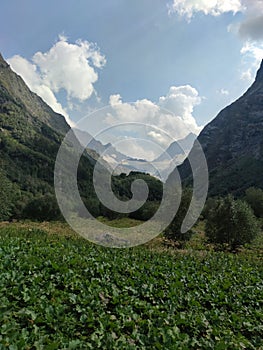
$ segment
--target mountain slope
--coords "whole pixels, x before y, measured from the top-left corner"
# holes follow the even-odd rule
[[[189,133],[186,137],[177,141],[171,143],[164,153],[163,153],[154,161],[157,162],[166,161],[174,158],[179,155],[183,155],[189,151],[190,151],[196,138],[196,135],[192,133]]]
[[[8,212],[18,217],[32,199],[45,194],[49,194],[53,193],[53,173],[56,156],[58,150],[61,142],[65,134],[70,128],[63,116],[56,113],[48,106],[36,94],[32,93],[20,77],[12,71],[0,55],[0,167],[2,179],[8,181],[12,184],[9,190],[9,198],[11,195],[11,207]],[[5,191],[2,180],[1,182],[1,191]]]
[[[13,101],[21,105],[25,108],[29,115],[32,119],[36,118],[55,130],[63,134],[64,134],[69,130],[69,126],[62,115],[56,113],[37,95],[30,90],[24,82],[22,78],[18,75],[12,71],[7,63],[0,54],[0,76],[1,88],[6,90],[12,97]]]
[[[241,195],[248,187],[253,186],[263,188],[263,87],[263,60],[257,74],[255,81],[245,94],[236,101],[221,111],[202,131],[197,139],[201,145],[207,160],[209,172],[209,193],[212,195],[223,195],[230,193]],[[182,178],[188,183],[191,181],[191,170],[187,159],[179,169]],[[195,143],[190,153],[192,157],[197,157],[197,144]]]
[[[54,169],[57,153],[64,136],[70,129],[63,116],[54,112],[41,98],[29,90],[22,78],[12,71],[0,55],[0,220],[13,218],[28,217],[43,220],[57,218],[59,213],[54,192]],[[105,209],[101,205],[95,193],[92,177],[97,154],[85,150],[78,165],[78,188],[83,201],[93,215],[100,215]],[[161,183],[152,177],[141,174],[131,174],[131,176],[112,177],[112,187],[118,196],[125,199],[133,197],[130,190],[131,183],[134,179],[142,177],[151,184],[151,193],[150,200],[160,200],[162,189]],[[70,161],[75,155],[70,144],[66,152]],[[68,164],[64,164],[63,175],[67,179],[68,171]],[[73,142],[78,146],[79,142],[74,138]],[[106,172],[106,164],[101,171]],[[79,208],[72,208],[79,213]]]

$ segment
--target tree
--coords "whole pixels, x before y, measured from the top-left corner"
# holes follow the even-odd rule
[[[14,206],[15,196],[15,190],[13,185],[10,180],[6,177],[4,173],[0,170],[0,220],[8,220],[12,215],[13,210]]]
[[[261,189],[252,187],[246,190],[245,198],[245,201],[250,205],[253,210],[255,215],[258,217],[263,218],[263,192]]]
[[[160,204],[159,202],[147,201],[136,211],[130,213],[129,216],[131,218],[144,221],[150,220],[154,215],[158,209]]]
[[[182,242],[186,241],[190,239],[192,235],[192,231],[190,229],[188,232],[184,233],[181,232],[181,227],[184,219],[187,213],[192,197],[192,190],[188,188],[184,188],[183,191],[179,208],[173,220],[169,226],[168,226],[164,232],[164,236],[169,239],[180,242]]]
[[[207,198],[205,205],[202,211],[202,218],[205,219],[208,217],[210,211],[214,209],[217,205],[218,199],[218,197],[211,197]]]
[[[230,195],[222,199],[219,199],[216,206],[212,208],[208,214],[205,230],[205,233],[211,243],[222,245],[226,244],[233,250],[240,246],[251,242],[259,232],[259,227],[252,210],[247,203],[240,200],[234,200],[232,196]]]
[[[58,206],[56,198],[53,194],[48,193],[46,194],[32,199],[27,205],[24,210],[23,215],[24,218],[40,221],[60,220],[61,219],[61,215],[60,210]]]

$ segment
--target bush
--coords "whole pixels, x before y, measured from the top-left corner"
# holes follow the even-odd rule
[[[95,198],[90,197],[88,198],[82,198],[82,200],[89,213],[94,217],[97,217],[101,215],[100,204],[99,200],[98,200]],[[81,212],[83,211],[79,210],[78,213],[81,217],[85,218],[86,216],[86,212]]]
[[[216,206],[209,211],[205,229],[205,233],[211,243],[222,245],[226,244],[231,250],[235,250],[238,247],[252,241],[259,232],[259,227],[256,219],[251,209],[247,203],[240,200],[235,200],[230,195],[223,199],[219,199]]]
[[[16,195],[14,186],[10,180],[6,177],[4,173],[0,170],[0,221],[10,219],[13,213],[14,206],[14,202],[16,198]]]
[[[183,191],[179,208],[175,216],[175,217],[171,223],[166,229],[164,232],[164,236],[169,239],[180,242],[184,242],[189,240],[190,239],[192,235],[192,231],[190,229],[188,232],[184,233],[181,232],[181,226],[186,215],[192,198],[192,190],[186,187]]]
[[[24,210],[23,215],[24,218],[40,221],[44,221],[57,220],[61,219],[61,215],[60,210],[58,206],[57,201],[55,196],[51,194],[46,194],[39,197],[32,199],[27,205]]]
[[[203,219],[207,219],[210,211],[214,209],[217,205],[218,198],[212,197],[208,197],[210,198],[207,198],[205,205],[202,212],[202,217]]]
[[[154,215],[158,209],[160,204],[161,203],[157,202],[147,201],[142,207],[135,211],[129,214],[129,217],[135,219],[145,221],[150,220]]]
[[[252,187],[248,189],[247,188],[245,198],[246,202],[250,205],[253,210],[255,215],[258,217],[263,218],[263,192],[262,190],[257,188]]]

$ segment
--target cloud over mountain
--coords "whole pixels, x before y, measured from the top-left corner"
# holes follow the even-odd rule
[[[87,41],[78,40],[73,44],[68,42],[67,38],[60,36],[58,41],[46,53],[36,52],[30,61],[18,55],[11,57],[8,61],[14,71],[23,77],[30,89],[40,95],[55,111],[63,114],[68,117],[67,113],[60,103],[58,102],[55,94],[62,90],[66,92],[68,101],[75,99],[83,101],[89,98],[94,91],[94,84],[98,79],[98,74],[96,70],[103,67],[106,63],[106,59],[100,52],[97,46]]]
[[[202,99],[199,95],[197,90],[189,85],[183,86],[172,86],[166,95],[159,98],[158,102],[154,102],[147,99],[138,100],[133,103],[123,102],[120,94],[111,95],[109,101],[110,108],[104,120],[109,126],[126,124],[125,128],[127,133],[137,137],[136,150],[138,156],[144,158],[153,158],[159,155],[163,147],[167,147],[172,141],[184,138],[191,132],[198,134],[203,127],[198,126],[193,115],[194,107],[200,104]],[[131,145],[122,145],[121,152],[134,156],[134,152],[132,152]],[[140,144],[139,139],[148,140],[152,145]],[[159,149],[152,148],[154,144],[159,145]],[[135,124],[141,124],[143,127],[135,127]]]
[[[171,86],[167,94],[167,95],[160,97],[157,103],[146,99],[138,100],[134,103],[123,102],[120,95],[111,95],[109,101],[111,108],[112,106],[111,113],[108,114],[106,120],[108,124],[116,123],[131,122],[146,123],[144,124],[153,125],[170,134],[170,136],[176,139],[185,137],[190,132],[199,133],[200,128],[196,123],[196,121],[192,114],[194,107],[201,103],[201,98],[199,95],[197,90],[189,85],[185,86]],[[148,133],[152,138],[161,140],[160,136],[155,132]]]

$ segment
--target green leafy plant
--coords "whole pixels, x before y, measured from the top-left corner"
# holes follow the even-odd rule
[[[143,247],[123,250],[105,248],[93,245],[83,239],[46,233],[41,229],[29,225],[21,227],[10,224],[0,227],[0,349],[170,349],[260,349],[262,345],[262,262],[220,252],[200,257],[192,255],[178,255],[154,252]]]

